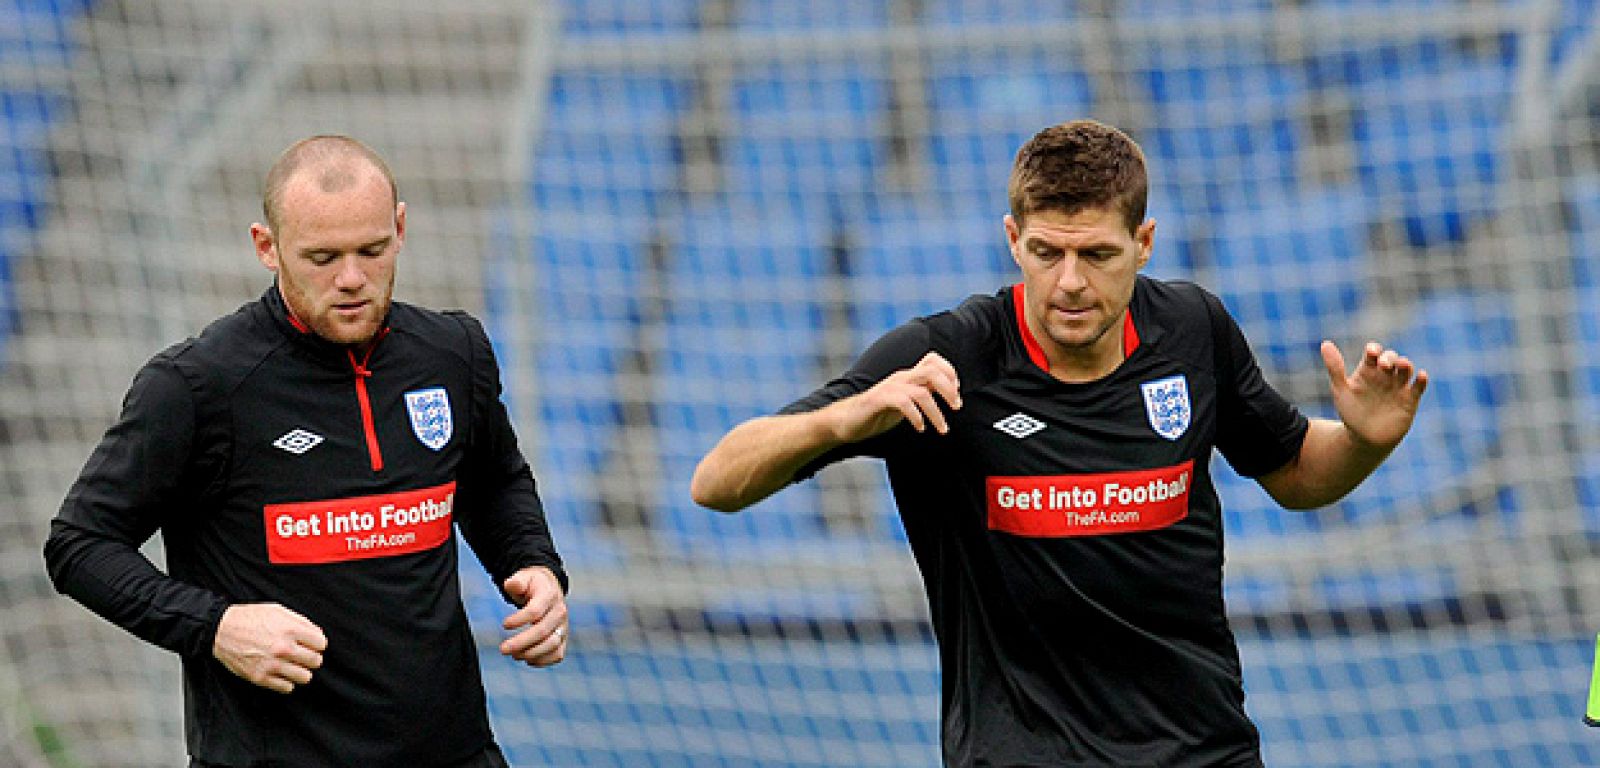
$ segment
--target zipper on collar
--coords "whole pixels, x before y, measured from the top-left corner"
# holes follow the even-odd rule
[[[372,471],[376,473],[383,469],[383,460],[375,429],[375,424],[366,381],[372,376],[368,363],[378,343],[387,333],[388,329],[384,327],[374,339],[358,362],[353,350],[347,349],[347,355],[355,375],[355,384]]]

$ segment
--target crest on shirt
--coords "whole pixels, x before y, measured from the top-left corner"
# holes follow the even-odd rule
[[[418,440],[431,450],[438,451],[450,441],[453,431],[452,413],[446,390],[440,386],[406,392],[404,396],[411,424]]]
[[[1192,410],[1185,377],[1181,374],[1142,383],[1141,388],[1149,422],[1156,433],[1169,440],[1176,440],[1186,431],[1190,424]]]

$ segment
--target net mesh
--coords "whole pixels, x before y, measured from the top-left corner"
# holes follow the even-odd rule
[[[1271,382],[1311,414],[1332,415],[1316,345],[1380,339],[1422,362],[1434,381],[1411,436],[1358,492],[1325,510],[1286,513],[1220,462],[1214,468],[1226,512],[1228,606],[1241,644],[1248,701],[1270,765],[1571,765],[1600,760],[1582,716],[1599,616],[1600,450],[1600,40],[1593,2],[1022,0],[593,0],[555,4],[494,0],[441,9],[420,0],[251,3],[1,0],[0,13],[0,649],[0,760],[26,765],[173,765],[183,760],[177,664],[51,593],[38,557],[47,522],[142,361],[261,291],[268,277],[250,257],[244,226],[259,216],[258,177],[283,145],[312,132],[348,132],[389,158],[410,208],[399,298],[478,312],[498,342],[509,400],[574,584],[572,656],[555,669],[532,672],[495,654],[504,608],[474,562],[463,573],[497,735],[515,763],[562,765],[906,765],[938,762],[938,669],[917,574],[877,465],[847,462],[734,517],[695,508],[686,488],[695,462],[735,422],[774,410],[829,378],[887,328],[1016,280],[999,225],[1011,155],[1039,127],[1092,115],[1128,129],[1148,152],[1157,235],[1150,273],[1210,286],[1241,322]]]

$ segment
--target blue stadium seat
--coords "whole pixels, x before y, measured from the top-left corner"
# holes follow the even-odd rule
[[[1566,64],[1576,56],[1582,55],[1586,45],[1596,39],[1595,35],[1600,34],[1600,4],[1593,0],[1564,0],[1560,3],[1561,16],[1555,30],[1555,38],[1552,42],[1552,66],[1558,69]]]
[[[969,295],[990,293],[1019,279],[1007,249],[1001,218],[1003,213],[971,210],[949,211],[922,201],[898,199],[881,204],[872,221],[859,224],[850,240],[857,244],[848,263],[858,349],[862,349],[887,331],[912,319],[956,306]]]
[[[32,67],[66,67],[74,49],[69,24],[92,4],[92,0],[11,0],[0,4],[0,66],[14,66],[25,70]]]
[[[1600,286],[1600,176],[1581,176],[1573,179],[1566,185],[1570,218],[1567,234],[1571,240],[1574,280],[1579,287]]]
[[[1000,202],[986,207],[1003,213],[1006,184],[1016,151],[1041,128],[1092,115],[1095,96],[1084,66],[1069,49],[1060,48],[1045,50],[1019,48],[993,51],[957,53],[928,62],[928,102],[931,108],[930,156],[933,161],[933,183],[938,193],[960,201],[976,199]]]
[[[804,2],[789,0],[734,0],[735,11],[733,23],[734,29],[767,31],[782,30],[806,30],[817,31],[847,29],[875,29],[887,27],[889,21],[891,0],[808,0]]]
[[[45,160],[45,141],[50,124],[60,110],[58,97],[43,92],[0,90],[0,232],[10,229],[35,229],[42,225],[42,209],[50,173]]]
[[[877,57],[865,60],[785,62],[741,68],[733,84],[726,158],[730,195],[743,197],[771,215],[794,215],[815,220],[847,218],[871,196],[885,162],[886,145],[882,138],[890,89],[885,61]]]
[[[1264,17],[1273,10],[1274,0],[1121,0],[1113,5],[1124,24],[1152,18],[1179,19],[1190,21],[1218,18],[1238,19],[1242,17],[1260,16]]]
[[[1381,10],[1396,11],[1430,11],[1456,7],[1456,3],[1451,0],[1312,0],[1306,5],[1321,9],[1358,10],[1377,11]]]
[[[678,121],[691,104],[693,89],[690,79],[659,75],[561,73],[552,79],[546,123],[535,154],[532,185],[535,203],[544,211],[648,216],[657,213],[665,200],[676,194],[681,184],[681,158],[675,143]]]
[[[1408,47],[1386,46],[1347,50],[1342,56],[1323,60],[1312,76],[1327,88],[1345,91],[1355,106],[1350,125],[1357,152],[1357,172],[1365,192],[1393,215],[1410,246],[1421,247],[1463,242],[1474,224],[1493,215],[1502,171],[1503,140],[1510,114],[1513,79],[1510,63],[1494,56],[1469,57],[1452,49],[1447,41],[1424,41]]]
[[[1146,217],[1155,219],[1157,223],[1152,257],[1143,272],[1155,278],[1194,280],[1199,254],[1202,248],[1201,240],[1211,223],[1210,218],[1202,215],[1186,215],[1184,207],[1175,198],[1175,191],[1171,185],[1153,184],[1149,190]]]
[[[1142,46],[1131,53],[1135,82],[1151,97],[1155,120],[1145,135],[1139,137],[1152,167],[1152,185],[1175,202],[1185,215],[1209,216],[1280,199],[1298,186],[1298,154],[1307,143],[1302,122],[1309,87],[1301,70],[1279,63],[1269,46],[1259,39],[1197,37],[1193,39]]]
[[[926,0],[922,16],[924,23],[932,25],[1021,25],[1066,21],[1077,18],[1081,12],[1075,0],[1041,3],[1036,0]]]
[[[1451,499],[1449,493],[1472,485],[1471,478],[1486,459],[1498,451],[1503,407],[1512,399],[1513,382],[1505,363],[1514,353],[1517,343],[1510,298],[1502,294],[1456,293],[1430,297],[1415,307],[1415,324],[1392,339],[1381,340],[1416,361],[1431,374],[1427,407],[1420,410],[1407,439],[1362,486],[1337,506],[1344,519],[1352,523],[1390,519],[1425,506],[1433,512],[1432,526],[1448,527],[1479,514],[1502,515],[1501,525],[1515,526],[1515,505],[1498,498],[1480,507]],[[1355,351],[1346,349],[1347,360]]]
[[[1588,242],[1586,277],[1581,278],[1573,299],[1577,345],[1574,358],[1577,391],[1574,395],[1574,407],[1579,429],[1591,434],[1600,429],[1600,283],[1595,282],[1595,272],[1600,269],[1600,231],[1592,228],[1580,233],[1573,233],[1575,238],[1584,237]],[[1577,494],[1586,530],[1593,536],[1600,536],[1600,451],[1576,457]]]
[[[723,516],[692,504],[687,483],[699,458],[731,427],[743,420],[775,410],[820,384],[821,295],[826,253],[821,229],[790,218],[771,218],[759,211],[721,203],[706,203],[684,212],[667,276],[667,295],[671,298],[655,389],[657,440],[665,481],[659,506],[660,532],[686,551],[714,552],[737,560],[756,560],[824,536],[816,487],[810,483],[793,487],[738,516]]]
[[[45,153],[47,133],[51,123],[61,111],[58,98],[45,92],[0,90],[0,367],[5,363],[6,340],[21,321],[12,283],[12,261],[24,252],[35,231],[42,227],[51,175]],[[5,57],[0,54],[0,67]]]
[[[1367,229],[1372,215],[1366,200],[1353,188],[1290,195],[1250,208],[1239,207],[1217,217],[1209,246],[1216,265],[1212,286],[1245,329],[1264,368],[1270,371],[1297,370],[1317,363],[1320,340],[1337,336],[1352,325],[1367,287]]]
[[[705,0],[562,0],[560,11],[563,32],[576,35],[593,34],[627,34],[637,36],[651,33],[684,32],[697,30]]]
[[[596,227],[593,219],[566,221],[553,218],[542,221],[533,252],[534,298],[541,335],[535,367],[541,433],[530,441],[538,450],[529,457],[537,469],[550,523],[570,537],[592,537],[597,533],[597,487],[612,469],[611,460],[623,439],[620,371],[640,342],[640,302],[645,296],[644,278],[651,231],[638,223],[608,222]],[[611,556],[608,549],[587,542],[571,555],[580,563]]]

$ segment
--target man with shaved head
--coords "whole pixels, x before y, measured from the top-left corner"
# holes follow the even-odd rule
[[[139,637],[182,656],[188,745],[194,766],[505,766],[490,732],[476,651],[460,598],[454,523],[513,605],[500,652],[536,667],[556,664],[567,652],[566,575],[549,534],[534,483],[501,401],[498,365],[482,325],[463,312],[435,312],[391,301],[397,257],[405,241],[405,208],[389,168],[373,150],[348,136],[315,136],[292,145],[271,168],[263,190],[264,222],[249,227],[257,258],[276,278],[261,298],[154,357],[135,377],[117,423],[108,431],[64,501],[44,550],[56,588]],[[160,572],[138,549],[159,529],[166,547],[168,572]]]

